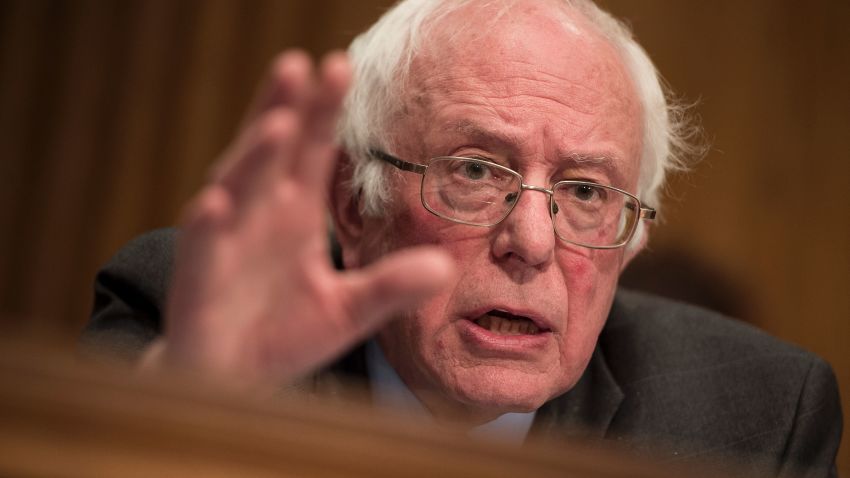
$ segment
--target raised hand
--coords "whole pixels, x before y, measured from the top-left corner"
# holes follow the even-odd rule
[[[275,62],[265,86],[260,90],[240,133],[216,167],[210,182],[186,208],[178,244],[176,269],[166,314],[166,336],[148,352],[145,364],[184,367],[240,381],[278,383],[311,372],[375,330],[394,314],[435,292],[452,274],[453,266],[446,253],[428,248],[399,252],[361,270],[338,272],[332,268],[327,248],[327,219],[325,199],[338,150],[334,144],[335,120],[350,80],[349,64],[341,52],[327,55],[317,73],[306,54],[295,51],[282,54]]]

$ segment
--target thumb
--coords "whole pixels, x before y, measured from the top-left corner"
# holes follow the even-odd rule
[[[351,272],[349,287],[350,310],[352,322],[365,333],[373,330],[395,313],[411,307],[436,293],[454,278],[456,271],[455,262],[448,253],[436,247],[424,246],[396,252],[361,270]]]

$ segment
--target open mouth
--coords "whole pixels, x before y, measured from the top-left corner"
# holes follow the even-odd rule
[[[534,321],[527,317],[515,315],[505,311],[493,309],[472,321],[477,325],[493,333],[501,335],[537,335],[548,331],[548,329],[540,328]]]

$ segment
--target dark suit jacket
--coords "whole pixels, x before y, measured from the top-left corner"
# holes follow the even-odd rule
[[[742,470],[760,475],[803,476],[835,476],[835,458],[843,425],[836,381],[829,365],[813,355],[771,337],[747,325],[724,318],[706,310],[642,294],[620,290],[589,365],[576,387],[546,403],[538,412],[531,433],[554,437],[614,440],[638,452],[664,453],[672,460],[735,461]],[[140,237],[121,250],[97,275],[94,312],[84,334],[84,342],[131,361],[161,330],[161,314],[171,273],[175,230],[161,230]],[[316,377],[355,377],[364,382],[366,370],[362,351],[359,347]]]

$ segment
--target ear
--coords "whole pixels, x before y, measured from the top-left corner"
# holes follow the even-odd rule
[[[625,246],[624,251],[623,260],[620,267],[620,272],[622,272],[635,257],[645,248],[649,238],[650,226],[647,224],[639,224],[639,228],[630,242]]]
[[[359,254],[363,237],[363,221],[360,211],[360,195],[358,191],[351,191],[351,185],[353,170],[353,166],[347,153],[341,150],[338,154],[337,163],[330,186],[330,195],[329,206],[334,225],[334,232],[341,249],[343,265],[347,268],[355,268],[361,266]]]

